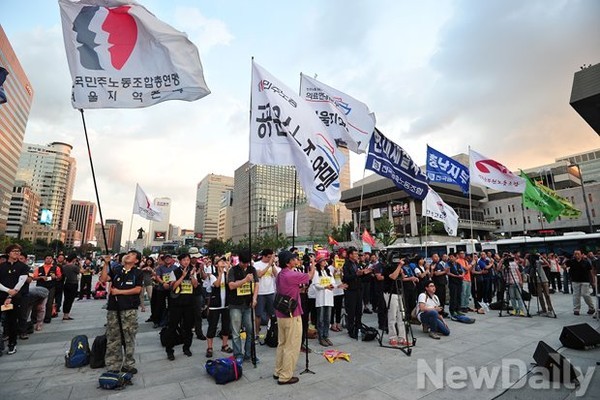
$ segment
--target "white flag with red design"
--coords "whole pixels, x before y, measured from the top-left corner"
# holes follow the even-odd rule
[[[72,106],[78,109],[111,108],[137,108],[150,106],[166,100],[179,100],[192,101],[202,98],[210,93],[203,76],[203,71],[197,47],[183,34],[157,18],[141,5],[131,0],[59,0],[66,53],[73,81],[72,94]]]
[[[139,185],[140,184],[136,184],[136,191],[134,203],[133,208],[133,214],[136,214],[148,220],[157,221],[159,222],[162,221],[162,211],[158,208],[154,208],[148,197]]]
[[[470,149],[470,180],[471,184],[475,184],[487,187],[495,190],[509,192],[522,193],[525,191],[526,183],[524,179],[514,174],[506,167],[502,164],[496,161],[482,155]]]

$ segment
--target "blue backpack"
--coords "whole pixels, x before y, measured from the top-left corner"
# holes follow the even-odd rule
[[[205,366],[207,373],[213,377],[217,384],[225,384],[232,381],[238,380],[242,375],[242,364],[237,362],[233,356],[229,358],[224,358],[209,360],[206,362]]]
[[[128,385],[132,385],[132,373],[112,372],[104,372],[99,378],[99,388],[110,390],[119,390],[123,389]]]
[[[68,351],[65,356],[65,366],[68,368],[77,368],[88,365],[90,361],[90,351],[88,339],[87,335],[79,335],[74,337],[71,341],[70,347]]]

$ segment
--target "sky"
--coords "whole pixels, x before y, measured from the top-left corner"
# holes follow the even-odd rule
[[[210,95],[195,102],[168,101],[146,109],[108,110],[87,110],[85,115],[104,219],[124,220],[124,242],[128,236],[136,182],[152,197],[171,197],[171,224],[193,230],[197,183],[210,173],[233,176],[234,170],[248,160],[251,58],[290,87],[298,87],[300,73],[305,73],[366,103],[376,116],[378,129],[406,150],[417,163],[424,164],[427,144],[448,155],[467,153],[469,147],[514,169],[551,163],[557,157],[600,147],[600,138],[569,105],[573,75],[582,65],[600,63],[600,2],[593,0],[490,0],[486,1],[402,0],[307,0],[300,2],[266,1],[144,0],[139,2],[164,22],[186,33],[199,50]],[[47,144],[56,141],[70,143],[78,163],[74,199],[96,201],[80,114],[70,104],[71,78],[68,68],[57,1],[48,0],[4,1],[0,21],[34,89],[34,99],[25,136],[26,143]],[[352,154],[350,161],[353,182],[363,177],[365,156]],[[133,231],[149,223],[136,216]]]

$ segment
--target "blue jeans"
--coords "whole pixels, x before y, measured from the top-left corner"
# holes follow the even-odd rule
[[[328,338],[329,334],[329,324],[331,311],[332,307],[330,306],[323,306],[321,307],[317,307],[317,326],[318,336],[320,339],[324,339]]]
[[[249,358],[251,355],[251,345],[254,335],[254,330],[251,318],[251,311],[250,307],[245,307],[243,308],[231,308],[229,309],[231,325],[231,333],[234,353],[233,354],[235,358],[244,357]],[[244,350],[242,353],[242,347],[240,335],[241,327],[243,326],[246,333]]]
[[[431,332],[439,333],[445,336],[449,336],[450,332],[447,326],[443,322],[443,321],[439,319],[439,315],[437,311],[433,310],[428,310],[420,314],[421,322],[425,324],[429,327]]]
[[[461,300],[461,308],[469,308],[470,299],[471,295],[471,282],[467,281],[463,281],[462,287]]]

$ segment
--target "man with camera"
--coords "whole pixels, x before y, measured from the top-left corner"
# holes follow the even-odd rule
[[[509,254],[505,253],[502,260],[503,272],[505,283],[508,288],[508,294],[513,310],[512,315],[517,316],[525,316],[525,306],[521,294],[523,281],[520,269],[516,258]]]

